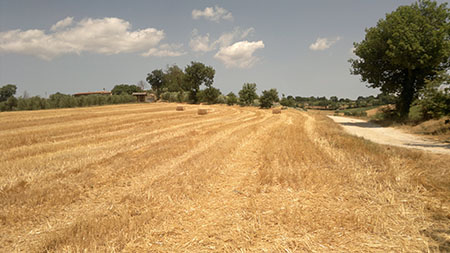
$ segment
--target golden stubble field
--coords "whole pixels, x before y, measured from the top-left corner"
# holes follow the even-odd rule
[[[197,115],[197,105],[187,105],[185,111],[175,111],[176,104],[157,103],[38,111],[0,113],[0,252],[22,251],[27,252],[93,252],[98,251],[119,252],[396,252],[444,252],[450,249],[450,157],[379,145],[345,134],[340,127],[322,115],[289,110],[276,115],[269,110],[222,106],[208,106],[210,112],[206,115]]]

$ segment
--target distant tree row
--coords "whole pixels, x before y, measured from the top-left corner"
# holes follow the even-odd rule
[[[114,104],[118,104],[135,102],[136,98],[128,94],[114,95],[109,96],[101,95],[91,95],[75,97],[71,95],[63,94],[58,92],[49,96],[49,98],[42,98],[38,96],[28,97],[14,97],[17,87],[14,85],[7,85],[0,88],[1,94],[0,111],[38,110],[45,109],[66,108],[81,107]],[[5,92],[5,86],[8,92]]]

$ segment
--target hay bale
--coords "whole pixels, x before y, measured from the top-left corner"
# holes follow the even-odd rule
[[[176,109],[176,111],[184,111],[185,109],[185,107],[183,106],[177,106]]]
[[[208,110],[206,109],[199,108],[198,111],[198,115],[206,115],[208,112]]]
[[[281,114],[281,109],[279,108],[273,108],[272,111],[273,114]]]

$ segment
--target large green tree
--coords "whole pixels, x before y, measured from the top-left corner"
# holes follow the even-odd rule
[[[154,91],[156,92],[156,95],[158,99],[160,98],[161,90],[163,87],[165,83],[164,82],[164,73],[161,69],[157,69],[155,70],[154,70],[150,73],[148,73],[146,80],[151,86]]]
[[[183,86],[184,78],[184,74],[183,70],[176,65],[170,65],[172,66],[168,66],[164,74],[164,85],[170,93],[171,92],[179,92],[183,91],[184,85]]]
[[[397,109],[402,117],[407,115],[412,102],[417,96],[419,90],[425,86],[425,80],[434,80],[440,71],[449,69],[450,43],[450,27],[449,23],[450,13],[446,3],[438,5],[435,1],[423,0],[408,6],[400,6],[393,12],[386,15],[385,19],[380,19],[375,27],[367,29],[365,39],[359,43],[354,43],[354,54],[360,58],[350,60],[352,67],[351,73],[361,76],[362,81],[369,83],[369,87],[380,88],[383,93],[394,94],[398,97],[397,102]]]
[[[278,91],[275,89],[272,89],[268,90],[264,90],[260,98],[261,105],[259,106],[262,108],[271,108],[274,102],[278,102],[279,100]]]
[[[0,88],[0,102],[6,101],[15,94],[17,90],[17,86],[12,84],[8,84]]]
[[[242,105],[250,105],[252,104],[254,100],[258,98],[258,96],[256,92],[256,84],[254,83],[245,83],[242,88],[239,92],[239,99]]]
[[[186,67],[185,70],[184,80],[183,84],[186,91],[190,91],[190,99],[196,104],[198,100],[197,95],[201,85],[205,85],[207,88],[211,88],[214,79],[215,71],[211,66],[206,66],[202,63],[198,62],[191,62],[191,64]]]

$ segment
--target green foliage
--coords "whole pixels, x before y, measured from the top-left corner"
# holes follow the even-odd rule
[[[221,93],[219,89],[212,87],[208,87],[207,89],[201,90],[197,93],[197,101],[201,102],[205,102],[209,104],[213,104],[217,103],[217,100]]]
[[[183,91],[184,83],[183,85],[184,79],[184,74],[183,70],[176,65],[173,65],[168,67],[164,73],[163,80],[164,87],[170,92],[179,92]]]
[[[227,104],[227,97],[221,94],[221,95],[218,96],[216,103],[221,104]]]
[[[202,63],[198,62],[191,62],[191,65],[189,65],[185,68],[185,72],[183,86],[184,84],[184,90],[190,91],[190,99],[196,104],[198,100],[197,94],[199,91],[201,85],[205,85],[208,89],[212,86],[214,78],[215,72],[214,68],[210,66],[206,66]]]
[[[243,105],[247,105],[245,106],[252,105],[254,101],[254,100],[258,98],[258,96],[256,92],[256,84],[254,83],[245,83],[242,88],[239,92],[239,100],[242,106]]]
[[[0,111],[25,110],[38,110],[45,109],[64,108],[68,108],[103,105],[110,104],[114,104],[129,103],[137,101],[134,96],[126,94],[122,95],[113,95],[109,96],[101,95],[91,95],[76,97],[66,94],[56,93],[51,95],[48,99],[42,98],[38,96],[27,98],[19,97],[21,98],[10,97],[7,101],[0,103]]]
[[[180,102],[184,103],[185,102],[189,102],[189,92],[185,92],[179,91],[181,92],[174,92],[166,91],[161,94],[161,99],[168,102]]]
[[[159,99],[161,94],[161,90],[163,87],[165,83],[164,82],[164,72],[160,69],[155,69],[157,70],[153,70],[150,74],[149,72],[146,79],[149,84],[150,84],[152,88],[156,93],[157,98]]]
[[[238,99],[236,95],[232,92],[231,92],[227,95],[227,99],[226,101],[227,105],[233,105],[238,103]]]
[[[445,3],[438,5],[435,1],[423,0],[408,6],[401,6],[395,11],[386,15],[385,19],[379,20],[376,27],[367,29],[365,38],[362,42],[354,44],[355,52],[359,59],[351,59],[352,73],[361,76],[362,81],[369,83],[371,88],[380,88],[383,93],[398,95],[397,108],[401,116],[407,116],[412,101],[417,97],[417,92],[425,86],[425,79],[435,80],[438,72],[449,68],[450,44],[449,38],[450,28],[449,20],[450,12]]]
[[[418,93],[420,94],[419,98],[414,101],[413,105],[410,109],[408,116],[411,121],[417,121],[415,122],[431,119],[437,119],[450,114],[450,89],[448,85],[450,81],[449,75],[443,72],[442,72],[437,79],[431,81],[427,81],[425,87]]]
[[[17,90],[17,86],[12,84],[7,84],[7,85],[0,87],[0,102],[2,102],[7,101],[10,97],[14,96]]]
[[[282,98],[280,102],[281,105],[283,106],[290,107],[294,107],[296,106],[296,102],[294,98],[291,96],[289,96],[286,98],[283,93],[283,95]]]
[[[113,95],[122,95],[126,94],[130,95],[134,92],[141,92],[142,90],[141,88],[135,85],[121,84],[119,85],[114,86],[114,87],[111,91]]]
[[[5,101],[0,103],[0,111],[11,111],[16,109],[18,103],[18,99],[13,96],[11,96]]]
[[[271,108],[274,102],[278,102],[279,101],[278,92],[276,89],[272,89],[268,90],[264,90],[259,100],[260,100],[260,107],[263,108]]]

